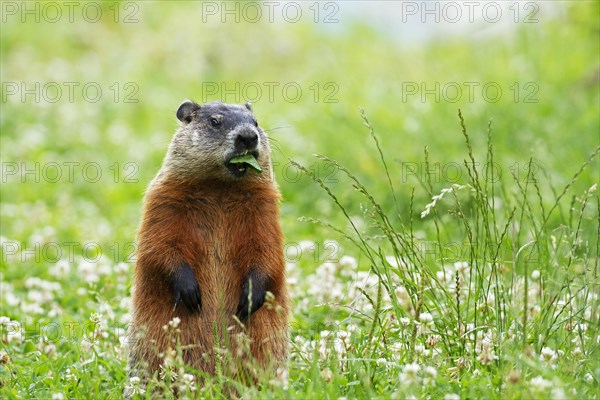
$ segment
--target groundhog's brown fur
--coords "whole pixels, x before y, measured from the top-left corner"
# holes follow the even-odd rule
[[[179,330],[184,362],[197,370],[211,374],[215,372],[215,347],[227,348],[234,359],[245,357],[235,345],[235,335],[243,331],[250,340],[251,362],[263,369],[280,365],[287,357],[287,323],[289,302],[284,273],[283,238],[279,223],[278,203],[280,195],[270,173],[270,151],[266,136],[256,123],[249,106],[245,107],[213,103],[201,106],[191,102],[184,102],[177,113],[182,124],[175,136],[161,170],[146,192],[141,225],[138,234],[138,258],[135,268],[132,307],[130,362],[131,374],[147,377],[160,370],[167,349],[176,347],[163,327],[176,317],[180,318]],[[239,143],[238,136],[255,138],[253,133],[258,133],[258,143],[254,153],[263,170],[261,174],[226,163],[231,156],[240,153],[240,148],[248,147],[252,154],[253,144]],[[275,300],[263,305],[267,291],[274,295]],[[210,126],[216,119],[220,121],[218,126]]]

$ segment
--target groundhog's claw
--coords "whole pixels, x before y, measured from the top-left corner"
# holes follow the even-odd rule
[[[266,294],[268,287],[269,278],[264,274],[255,270],[249,271],[249,273],[243,285],[238,307],[236,313],[236,315],[240,321],[246,321],[248,317],[260,308],[264,303]]]
[[[201,312],[201,295],[199,286],[194,274],[188,264],[184,262],[175,273],[172,280],[172,284],[175,300],[173,311],[174,311],[182,300],[186,307],[190,312]]]

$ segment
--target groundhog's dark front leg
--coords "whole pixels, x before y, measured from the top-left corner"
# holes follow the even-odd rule
[[[251,270],[244,281],[236,315],[241,321],[246,321],[248,317],[260,308],[264,304],[266,293],[270,288],[272,279],[265,274],[257,270]]]
[[[185,262],[183,262],[175,271],[171,280],[175,301],[173,310],[175,310],[182,300],[189,311],[193,313],[201,311],[201,297],[200,288],[193,272],[189,265]]]

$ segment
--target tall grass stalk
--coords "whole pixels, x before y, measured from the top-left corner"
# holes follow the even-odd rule
[[[424,195],[410,189],[408,228],[399,217],[396,224],[389,215],[400,214],[400,204],[392,173],[374,129],[362,109],[361,117],[373,140],[386,178],[395,210],[391,214],[354,173],[334,160],[322,155],[316,157],[341,171],[366,204],[364,215],[369,218],[372,229],[359,230],[353,221],[351,207],[340,200],[334,189],[310,170],[293,161],[291,162],[321,187],[345,217],[351,228],[351,232],[320,220],[308,219],[335,231],[350,241],[366,258],[366,263],[379,280],[376,299],[368,298],[374,309],[362,357],[373,359],[385,349],[373,344],[374,338],[383,337],[385,326],[401,329],[400,320],[408,316],[413,323],[408,336],[408,352],[401,357],[406,363],[421,359],[416,350],[424,327],[419,318],[426,312],[435,315],[431,333],[440,337],[440,345],[445,362],[454,366],[456,380],[474,364],[493,365],[500,370],[518,363],[523,372],[532,370],[532,363],[523,359],[523,354],[529,354],[532,344],[537,352],[549,343],[564,343],[578,334],[583,342],[581,330],[563,331],[560,327],[575,319],[583,320],[590,305],[588,299],[598,306],[598,291],[590,288],[598,280],[598,239],[584,247],[578,244],[588,202],[592,195],[593,188],[584,193],[574,226],[570,223],[556,227],[549,225],[550,216],[560,205],[560,201],[598,154],[598,148],[593,152],[559,194],[549,201],[547,192],[556,193],[554,187],[546,188],[536,175],[537,169],[533,157],[527,162],[527,173],[524,179],[513,172],[512,183],[493,174],[495,158],[491,122],[487,125],[486,174],[480,175],[476,167],[479,163],[462,112],[458,113],[460,128],[465,144],[467,156],[463,159],[469,181],[442,190],[438,196],[430,171],[430,149],[425,148],[425,179],[419,182],[425,190]],[[465,257],[452,267],[444,256],[445,240],[461,234],[468,249]],[[421,251],[414,229],[432,233],[438,258]],[[414,205],[424,196],[432,200],[422,214],[422,223],[414,221]],[[394,290],[401,286],[405,287],[410,297],[410,308],[400,303]],[[576,258],[585,262],[586,273],[582,276],[573,272],[571,266]],[[490,335],[492,346],[489,357],[482,353],[483,335]],[[392,307],[382,307],[382,288],[386,292]],[[451,206],[446,213],[440,211],[442,203]],[[559,231],[564,233],[558,242],[554,235]],[[562,262],[566,267],[561,270],[553,267]],[[452,273],[452,286],[448,285],[447,275]],[[569,246],[565,253],[565,240],[570,237]],[[450,201],[443,198],[446,193],[451,193]],[[497,382],[498,391],[504,386]],[[466,262],[466,269],[460,266]]]

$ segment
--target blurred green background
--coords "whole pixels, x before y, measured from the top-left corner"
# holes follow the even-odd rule
[[[507,262],[502,278],[515,284],[505,295],[519,318],[515,289],[532,274],[523,255],[517,265],[515,253],[533,243],[545,229],[540,247],[560,253],[561,268],[545,259],[531,264],[542,277],[550,301],[540,309],[551,311],[576,276],[591,299],[573,313],[589,319],[590,337],[577,379],[580,397],[597,387],[596,324],[583,310],[593,310],[598,298],[590,267],[598,265],[598,194],[589,188],[599,180],[600,166],[597,156],[573,183],[571,179],[600,143],[599,1],[481,2],[271,2],[259,3],[176,1],[72,2],[0,2],[1,132],[0,242],[2,246],[0,316],[27,325],[31,330],[24,343],[1,338],[13,364],[1,360],[0,385],[6,398],[47,397],[58,391],[77,397],[109,395],[119,399],[127,382],[121,332],[110,332],[92,352],[85,344],[63,338],[53,350],[31,335],[34,324],[77,321],[81,325],[103,313],[105,327],[124,327],[128,322],[131,264],[144,190],[159,169],[177,122],[175,111],[182,100],[240,102],[251,99],[257,119],[270,136],[276,178],[283,194],[282,225],[288,244],[304,241],[301,248],[319,250],[287,268],[295,306],[292,323],[309,341],[322,323],[360,322],[359,344],[371,326],[368,306],[349,318],[346,306],[361,298],[364,291],[324,306],[333,289],[323,277],[333,264],[321,262],[344,255],[350,273],[342,279],[358,286],[371,265],[358,250],[332,230],[298,219],[306,216],[328,222],[350,233],[344,214],[314,181],[290,165],[291,158],[329,185],[365,237],[373,233],[372,204],[355,190],[345,173],[313,156],[316,152],[333,158],[362,181],[397,228],[399,219],[433,247],[454,241],[466,253],[475,245],[488,245],[486,235],[469,238],[455,207],[461,207],[478,233],[480,199],[466,189],[452,206],[437,205],[435,218],[420,219],[421,212],[443,188],[472,182],[463,161],[469,158],[457,111],[462,110],[479,174],[491,185],[482,192],[492,193],[496,236],[510,220]],[[389,397],[397,391],[398,355],[408,363],[407,353],[386,349],[380,355],[392,364],[356,363],[328,386],[329,397]],[[503,364],[456,384],[451,368],[461,347],[456,345],[441,364],[436,397],[464,386],[466,398],[490,397],[531,343],[524,342],[505,351]],[[292,362],[290,391],[306,397],[322,396],[326,379],[303,358]],[[543,321],[534,325],[532,344],[544,329],[570,341],[550,343],[570,354],[571,334]],[[459,335],[450,294],[432,313]],[[362,108],[377,136],[396,192],[393,197],[375,144],[360,114]],[[557,373],[569,387],[578,360],[574,350]],[[512,392],[514,399],[529,395],[529,379],[541,373],[536,364],[524,359],[533,372],[523,373],[522,391]],[[456,261],[469,260],[464,254],[453,260],[434,260],[426,254],[431,271],[439,271]],[[489,122],[492,121],[493,169],[486,168]],[[548,221],[544,221],[565,186],[569,188]],[[384,342],[388,328],[384,323],[373,342]],[[392,253],[375,239],[372,246],[382,246],[381,257]],[[389,340],[401,342],[400,331],[393,331]],[[309,350],[297,349],[292,353],[304,358]],[[342,250],[327,239],[341,240]]]
[[[425,180],[424,147],[429,149],[434,191],[469,179],[463,164],[466,153],[457,113],[460,107],[473,141],[475,155],[482,160],[487,150],[487,123],[493,121],[494,160],[502,180],[511,181],[513,172],[523,179],[531,156],[546,180],[542,192],[563,187],[599,143],[598,40],[598,2],[571,2],[501,3],[503,15],[490,23],[492,12],[474,8],[474,22],[469,22],[466,8],[459,22],[450,22],[456,15],[441,1],[438,17],[410,7],[422,7],[419,2],[326,2],[276,3],[262,7],[262,17],[256,18],[256,3],[142,2],[76,4],[3,2],[2,7],[2,109],[0,124],[2,135],[2,236],[25,243],[46,229],[62,241],[128,242],[134,239],[144,189],[159,168],[176,125],[175,111],[181,100],[240,102],[253,99],[255,114],[272,139],[276,176],[283,194],[283,228],[291,243],[314,235],[317,227],[297,219],[305,215],[339,223],[343,220],[318,186],[289,166],[289,157],[305,165],[333,186],[343,200],[355,190],[343,178],[341,173],[311,156],[319,152],[339,161],[372,188],[387,209],[393,205],[375,147],[358,111],[363,108],[382,144],[397,194],[402,216],[406,218],[411,191]],[[598,160],[576,181],[576,194],[598,180]],[[427,190],[416,190],[414,218],[431,199]],[[350,201],[351,212],[360,214],[360,204]]]
[[[475,9],[472,24],[465,8],[460,22],[449,22],[454,16],[442,1],[438,14],[426,14],[418,3],[394,2],[282,3],[264,7],[258,19],[256,3],[145,2],[75,4],[3,3],[2,44],[2,236],[25,242],[46,227],[62,240],[91,240],[101,243],[125,242],[134,239],[144,189],[158,169],[176,125],[175,109],[182,100],[237,102],[251,99],[260,122],[271,136],[276,175],[283,194],[283,225],[289,241],[297,241],[316,232],[313,225],[296,221],[302,215],[340,222],[342,218],[316,185],[289,165],[289,158],[299,161],[336,188],[343,200],[354,191],[336,169],[313,158],[314,153],[325,154],[345,165],[380,196],[386,208],[393,204],[373,142],[362,122],[358,108],[364,109],[381,141],[404,217],[412,189],[425,179],[424,148],[428,146],[435,190],[466,181],[465,148],[456,111],[461,108],[480,161],[487,150],[487,123],[493,121],[495,173],[503,180],[524,179],[530,157],[549,183],[543,190],[564,186],[599,142],[598,43],[598,2],[537,2],[535,9],[526,3],[504,4],[502,18],[490,23],[491,12]],[[598,161],[575,184],[587,189],[597,178]],[[430,193],[419,189],[415,195],[415,216],[429,200]],[[360,214],[360,204],[350,203],[351,211]]]

